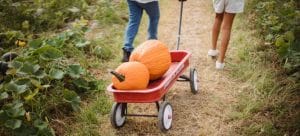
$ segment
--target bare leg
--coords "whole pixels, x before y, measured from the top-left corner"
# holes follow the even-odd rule
[[[221,44],[220,55],[218,59],[219,62],[222,63],[223,63],[225,58],[225,54],[227,50],[228,44],[230,39],[231,31],[232,26],[235,15],[236,14],[228,13],[225,12],[224,15],[224,17],[222,29],[222,39]]]
[[[212,36],[212,49],[215,50],[216,50],[217,46],[217,43],[220,31],[221,26],[223,19],[223,17],[224,13],[217,13],[215,19],[213,27]]]

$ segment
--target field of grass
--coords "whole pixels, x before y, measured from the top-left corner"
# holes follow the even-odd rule
[[[292,136],[299,135],[300,121],[300,109],[299,105],[300,101],[300,87],[298,82],[290,78],[283,73],[284,71],[276,62],[277,53],[265,43],[261,40],[257,31],[247,26],[245,21],[246,15],[236,20],[232,41],[232,48],[237,52],[229,57],[234,61],[229,65],[232,77],[246,83],[247,85],[243,86],[239,98],[239,103],[235,107],[231,115],[231,119],[238,122],[238,126],[236,131],[243,135],[250,135],[273,136],[288,135]]]

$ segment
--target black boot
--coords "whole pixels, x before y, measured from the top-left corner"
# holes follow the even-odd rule
[[[123,55],[122,62],[128,62],[129,60],[129,58],[131,54],[131,52],[126,50],[123,48]]]

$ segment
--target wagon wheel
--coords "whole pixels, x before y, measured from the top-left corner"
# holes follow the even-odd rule
[[[172,120],[173,112],[172,106],[167,102],[165,100],[160,106],[158,117],[159,121],[159,128],[160,128],[162,132],[166,132],[167,131],[171,128],[172,124]]]
[[[126,120],[127,108],[127,103],[114,103],[112,107],[110,118],[111,123],[114,128],[122,128],[120,127],[124,126]]]
[[[197,94],[199,90],[197,82],[198,80],[197,76],[197,72],[195,68],[191,68],[193,69],[190,69],[190,84],[191,90],[193,94]]]

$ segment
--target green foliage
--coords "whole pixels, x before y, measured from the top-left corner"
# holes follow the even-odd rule
[[[65,89],[63,92],[63,98],[64,98],[66,102],[70,103],[73,109],[73,110],[78,111],[80,110],[80,107],[79,107],[81,100],[79,96],[73,91],[72,91]]]
[[[78,26],[76,21],[73,28],[61,33],[56,36],[29,40],[29,47],[21,51],[19,56],[9,63],[9,70],[7,71],[3,82],[0,86],[0,108],[1,106],[0,117],[1,127],[5,127],[12,130],[13,134],[39,134],[43,135],[47,134],[54,135],[53,131],[49,125],[49,122],[47,118],[51,117],[49,112],[60,105],[69,105],[70,110],[79,111],[81,99],[79,95],[83,93],[87,93],[95,90],[99,90],[100,83],[88,73],[86,69],[76,62],[77,58],[72,55],[67,55],[64,53],[69,53],[64,49],[67,45],[70,48],[78,48],[84,55],[85,51],[84,48],[88,48],[89,44],[83,46],[82,42],[89,42],[84,39],[85,26],[79,25]],[[73,58],[72,63],[68,60]],[[77,45],[81,43],[81,47]],[[63,108],[68,108],[68,106]]]
[[[4,48],[8,48],[11,49],[16,47],[15,44],[15,42],[19,39],[24,39],[25,36],[24,35],[21,31],[7,31],[5,32],[1,31],[0,36],[0,47]]]
[[[108,60],[109,59],[113,56],[115,55],[113,53],[110,46],[109,45],[109,44],[104,43],[104,44],[96,46],[92,49],[92,53],[97,57],[104,60]]]
[[[15,51],[19,56],[9,63],[9,68],[5,76],[1,74],[0,95],[0,135],[54,135],[53,124],[54,120],[62,116],[73,114],[72,111],[82,111],[80,106],[85,99],[83,96],[87,96],[95,94],[100,90],[104,90],[104,82],[96,80],[94,76],[89,73],[87,69],[95,63],[88,63],[97,59],[97,63],[110,59],[114,56],[112,44],[116,45],[114,40],[120,37],[119,26],[125,22],[121,18],[125,13],[125,1],[95,0],[32,0],[28,1],[20,0],[0,0],[0,56],[8,51]],[[102,30],[107,29],[104,35],[95,41],[86,40],[86,34],[89,30],[89,21],[85,19],[97,19]],[[95,113],[92,117],[94,124],[99,124],[95,121],[97,112],[108,112],[110,104],[104,94],[89,113]],[[119,35],[115,34],[117,30]],[[114,38],[110,38],[113,34]]]
[[[82,109],[80,113],[76,113],[76,121],[68,131],[67,129],[66,135],[101,135],[101,131],[99,131],[99,127],[100,128],[102,124],[100,124],[104,122],[108,119],[106,115],[110,113],[112,102],[111,104],[111,100],[107,99],[105,93],[103,92],[99,94],[101,95],[95,95],[95,97],[89,99],[89,103]],[[105,85],[100,88],[104,89]],[[80,128],[82,129],[77,129]]]
[[[49,1],[39,0],[26,1],[20,0],[0,0],[0,47],[9,50],[17,47],[17,40],[24,40],[27,45],[27,39],[34,39],[41,36],[39,35],[43,32],[47,32],[50,30],[55,30],[60,29],[67,26],[66,24],[79,18],[81,18],[81,23],[86,25],[90,22],[82,18],[95,19],[99,20],[100,24],[104,26],[108,25],[111,26],[115,24],[121,24],[125,22],[122,18],[126,15],[126,13],[118,11],[125,10],[126,6],[124,1],[117,2],[113,2],[108,0],[100,0],[96,1],[92,0],[53,0]],[[77,39],[76,46],[82,48],[92,43],[89,41]],[[51,45],[59,44],[64,41],[57,40],[48,43]],[[57,37],[59,39],[66,35],[63,34]],[[69,33],[68,37],[74,34],[71,33]],[[31,46],[36,46],[33,42]],[[74,35],[79,35],[77,33]]]
[[[296,81],[300,79],[299,73],[300,75],[300,54],[299,56],[300,50],[300,19],[299,2],[294,0],[288,0],[284,1],[278,0],[254,0],[249,2],[249,8],[251,12],[255,15],[252,19],[254,25],[258,28],[260,28],[260,32],[264,38],[265,41],[275,45],[277,51],[281,60],[282,60],[284,67],[287,71],[288,75],[292,75]]]
[[[234,107],[234,111],[231,116],[231,119],[235,122],[240,122],[236,130],[239,135],[277,136],[286,135],[299,135],[300,113],[299,107],[300,99],[299,90],[300,84],[296,77],[298,75],[291,75],[284,69],[281,67],[289,64],[293,64],[297,65],[295,57],[291,58],[284,58],[285,56],[280,56],[277,51],[284,46],[288,48],[292,52],[297,52],[297,50],[292,49],[288,41],[297,41],[296,35],[293,36],[289,30],[281,34],[278,39],[282,38],[285,41],[276,41],[278,40],[268,41],[273,44],[266,44],[266,39],[262,38],[263,34],[261,29],[255,30],[244,25],[248,18],[238,19],[236,23],[238,35],[234,36],[232,40],[238,52],[235,56],[231,56],[234,60],[239,59],[235,62],[228,65],[231,69],[231,73],[235,79],[243,80],[244,84],[240,85],[239,102]],[[250,7],[257,4],[250,1]],[[277,42],[282,42],[280,46],[276,46]],[[245,17],[253,17],[252,13]],[[278,56],[280,61],[285,65],[278,63]],[[297,73],[297,69],[294,68],[294,73]],[[250,8],[249,10],[255,10]],[[260,18],[258,15],[256,18]]]
[[[79,17],[87,10],[88,6],[86,0],[55,0],[46,1],[42,0],[33,0],[29,1],[17,0],[0,0],[0,20],[1,24],[0,31],[4,31],[4,29],[11,29],[16,30],[31,31],[38,32],[47,30],[52,29],[63,26],[65,22],[73,20]]]
[[[125,11],[127,7],[123,5],[127,5],[125,3],[125,1],[112,2],[109,0],[98,0],[95,5],[97,5],[93,8],[96,9],[95,12],[94,18],[97,18],[103,24],[109,24],[107,25],[115,24],[119,24],[124,23],[124,19],[123,21],[122,18],[127,15],[127,12],[117,12],[120,11]]]

